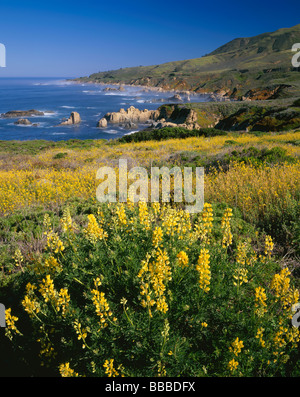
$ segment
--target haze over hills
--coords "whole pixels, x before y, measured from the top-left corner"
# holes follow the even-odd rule
[[[293,68],[291,61],[294,54],[291,50],[294,43],[300,43],[300,24],[293,27],[280,29],[274,32],[261,34],[250,38],[237,38],[222,46],[210,53],[200,58],[170,62],[158,65],[133,67],[96,73],[86,77],[82,77],[75,80],[112,84],[124,84],[160,87],[164,89],[187,90],[199,93],[216,93],[234,99],[270,99],[300,96],[300,79],[299,68]]]

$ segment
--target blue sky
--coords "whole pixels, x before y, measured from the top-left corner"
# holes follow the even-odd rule
[[[290,27],[300,23],[300,2],[292,0],[286,2],[257,0],[249,1],[171,1],[167,0],[89,1],[38,1],[0,0],[0,42],[6,46],[7,68],[0,68],[0,77],[15,76],[73,77],[89,75],[94,72],[132,66],[159,64],[164,62],[201,57],[227,42],[237,37],[248,37],[286,27]]]

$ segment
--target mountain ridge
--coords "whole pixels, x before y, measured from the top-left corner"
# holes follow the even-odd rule
[[[166,90],[186,90],[198,93],[214,93],[233,99],[274,99],[274,90],[279,97],[294,97],[300,95],[300,76],[297,72],[300,68],[293,68],[291,61],[293,56],[292,45],[300,41],[300,23],[290,28],[282,28],[270,33],[264,33],[251,37],[233,39],[210,53],[199,58],[170,62],[157,65],[131,67],[95,73],[89,76],[76,79],[74,81],[108,84],[118,84],[137,85],[153,87],[159,87]]]

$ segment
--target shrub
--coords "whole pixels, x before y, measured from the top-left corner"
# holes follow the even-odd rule
[[[272,257],[273,241],[267,235],[261,251],[255,249],[250,241],[241,239],[234,226],[236,215],[227,206],[213,207],[206,203],[203,212],[193,217],[181,209],[165,205],[127,202],[128,204],[99,205],[97,211],[90,212],[82,226],[76,224],[68,208],[63,212],[60,228],[54,228],[50,218],[45,216],[43,226],[48,246],[38,260],[28,262],[14,283],[19,286],[19,299],[6,309],[7,326],[6,335],[18,350],[29,361],[37,358],[57,375],[68,376],[273,376],[288,376],[297,372],[296,355],[299,339],[299,329],[291,326],[291,305],[299,300],[298,292],[294,287],[290,271],[286,268],[280,269]]]

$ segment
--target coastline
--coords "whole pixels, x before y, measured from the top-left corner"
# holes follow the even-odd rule
[[[196,93],[195,91],[187,90],[166,89],[162,87],[158,86],[145,85],[135,84],[131,84],[122,82],[118,83],[112,83],[114,82],[107,83],[91,80],[81,81],[79,77],[78,79],[66,79],[66,81],[75,83],[76,84],[87,84],[105,86],[110,86],[137,87],[149,91],[163,92],[166,93],[168,92],[178,94],[186,94],[192,96],[207,96],[213,100],[219,101],[230,100],[227,94],[223,94],[214,92],[206,92]]]

